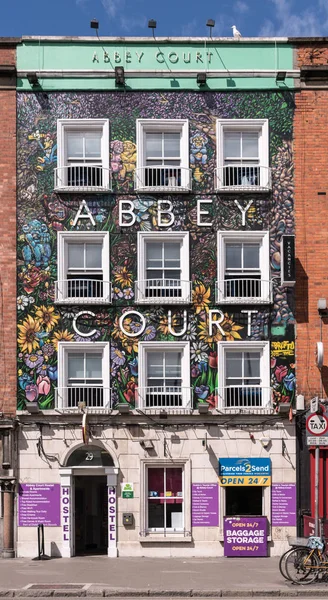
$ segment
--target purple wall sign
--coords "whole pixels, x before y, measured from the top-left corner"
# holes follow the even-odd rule
[[[249,516],[245,517],[224,517],[224,555],[228,557],[254,557],[267,556],[267,521],[266,517],[258,517]]]
[[[18,509],[19,515],[18,522],[18,526],[25,527],[34,527],[40,524],[47,526],[60,526],[60,484],[50,484],[34,483],[32,484],[20,484],[19,489],[19,500]]]
[[[201,526],[218,526],[218,521],[219,517],[218,512],[218,484],[206,483],[194,483],[192,486],[192,527]]]
[[[271,526],[296,526],[296,484],[292,483],[278,483],[272,485],[271,492]]]

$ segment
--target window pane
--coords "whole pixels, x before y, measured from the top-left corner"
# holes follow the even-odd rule
[[[242,244],[226,244],[226,268],[232,269],[233,268],[241,268],[242,264],[241,263],[241,254]]]
[[[147,268],[161,268],[162,266],[162,243],[148,242],[146,245],[146,254]]]
[[[180,133],[164,133],[164,157],[180,157]]]
[[[90,243],[86,244],[86,267],[89,268],[99,268],[99,270],[102,266],[102,245],[100,244],[88,244]]]
[[[167,268],[180,268],[180,244],[178,243],[167,243],[167,241],[164,245],[164,267]]]
[[[181,378],[181,352],[165,352],[165,377],[176,377]]]
[[[84,378],[84,355],[82,354],[70,354],[72,353],[68,354],[68,379],[71,379]]]
[[[68,244],[68,267],[69,269],[78,268],[83,268],[84,266],[84,244]]]
[[[224,132],[224,157],[235,158],[241,158],[241,132]]]
[[[147,371],[148,377],[163,377],[163,368],[164,352],[147,352]]]
[[[83,136],[82,132],[67,132],[67,154],[68,158],[83,158]]]
[[[146,133],[146,157],[162,157],[162,133],[160,132],[157,132],[153,133]]]
[[[255,377],[259,378],[260,376],[260,353],[258,352],[245,352],[244,355],[244,373],[245,377]]]
[[[101,158],[101,132],[94,132],[87,132],[85,135],[85,156],[88,158]]]
[[[257,244],[245,244],[244,247],[244,265],[242,265],[246,268],[254,268],[258,269],[259,267],[259,245]]]
[[[86,357],[86,378],[102,379],[102,354],[87,354]]]
[[[148,496],[150,496],[150,491],[157,492],[159,497],[160,493],[164,493],[164,469],[162,468],[149,468],[148,471]]]
[[[177,496],[178,492],[182,494],[182,468],[166,468],[166,491],[172,491],[172,496]]]
[[[255,157],[256,159],[258,156],[258,134],[259,133],[256,132],[252,133],[243,133],[242,136],[242,157],[245,158],[251,157],[251,158]]]
[[[242,352],[226,352],[226,378],[238,378],[242,377]]]

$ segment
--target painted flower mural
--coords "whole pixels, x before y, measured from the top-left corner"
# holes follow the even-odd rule
[[[257,305],[249,325],[239,306],[224,306],[222,316],[213,314],[213,329],[209,330],[208,314],[211,309],[220,309],[215,300],[215,280],[217,276],[217,229],[241,230],[241,215],[231,197],[213,193],[213,176],[216,165],[216,118],[270,118],[270,153],[272,158],[274,190],[270,203],[266,197],[245,195],[241,202],[253,201],[246,215],[245,230],[270,230],[270,262],[272,271],[279,276],[280,262],[280,244],[282,233],[293,233],[292,160],[291,135],[293,107],[289,97],[282,93],[150,93],[119,94],[115,93],[51,93],[46,111],[33,94],[18,93],[19,142],[18,149],[19,188],[18,193],[18,286],[17,303],[18,325],[18,409],[34,399],[43,408],[53,407],[58,377],[57,353],[59,342],[85,341],[73,328],[73,320],[82,306],[55,304],[55,286],[57,278],[57,236],[60,231],[108,231],[110,235],[110,276],[112,284],[112,305],[90,307],[95,316],[81,320],[81,326],[95,330],[92,340],[109,342],[112,397],[115,402],[127,402],[133,406],[138,393],[139,342],[170,341],[182,340],[190,343],[190,370],[194,407],[201,401],[212,407],[217,404],[218,372],[217,342],[224,341],[235,343],[244,340],[273,340],[291,343],[294,339],[294,317],[286,291],[275,283],[273,307]],[[174,206],[174,224],[164,228],[158,226],[158,197],[147,195],[134,196],[133,181],[137,155],[134,121],[138,118],[167,118],[168,113],[171,118],[185,116],[190,122],[189,157],[193,182],[193,193],[186,195],[162,196]],[[58,118],[67,118],[109,118],[111,125],[111,162],[114,194],[86,196],[71,194],[65,197],[53,192],[53,172],[56,162],[56,126]],[[192,304],[184,306],[134,305],[135,283],[138,277],[137,266],[138,231],[189,231]],[[275,350],[271,356],[271,382],[275,406],[282,402],[295,402],[295,353]],[[119,227],[119,202],[126,200],[133,202],[135,222],[129,227]],[[206,209],[211,227],[197,226],[197,202],[207,200]],[[74,227],[74,220],[82,199],[86,201],[95,223],[80,219]],[[119,326],[119,318],[127,309],[139,311],[145,319],[145,328],[136,315],[130,314],[124,320],[125,333]],[[38,129],[31,130],[31,123],[38,123]],[[184,329],[184,309],[187,313],[187,321]],[[168,309],[172,311],[169,328]],[[178,338],[173,332],[184,333]]]

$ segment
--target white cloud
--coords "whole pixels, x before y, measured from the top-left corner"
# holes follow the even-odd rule
[[[124,5],[124,0],[101,0],[104,9],[108,15],[108,16],[112,18],[116,16],[117,13],[123,9]]]
[[[193,19],[193,20],[185,24],[181,27],[181,35],[184,37],[190,37],[197,34],[198,28],[198,23],[196,19]],[[205,31],[206,27],[204,27]],[[204,34],[205,36],[205,32],[204,30]]]
[[[144,36],[149,35],[147,29],[144,28],[146,28],[147,20],[145,16],[133,17],[128,16],[130,17],[121,16],[120,19],[120,23],[123,30],[123,31],[128,32],[139,28],[141,29],[145,29],[145,31]]]
[[[249,8],[248,4],[242,0],[237,0],[234,5],[233,9],[235,13],[240,14],[245,14],[247,11],[248,13]]]
[[[258,35],[266,37],[275,36],[282,36],[299,37],[304,36],[309,37],[326,35],[328,24],[328,0],[319,0],[315,6],[299,11],[297,4],[294,11],[293,0],[270,0],[275,11],[275,19],[266,19],[262,25]]]

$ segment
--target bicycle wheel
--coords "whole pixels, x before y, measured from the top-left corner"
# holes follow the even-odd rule
[[[318,568],[320,562],[316,552],[309,548],[305,547],[300,547],[292,550],[285,559],[285,568],[289,579],[295,583],[302,584],[309,584],[315,581],[318,576],[319,569]]]
[[[293,548],[289,548],[280,558],[279,563],[279,570],[281,574],[285,579],[289,580],[289,577],[287,573],[286,572],[286,561],[287,557],[295,548],[294,546]]]

